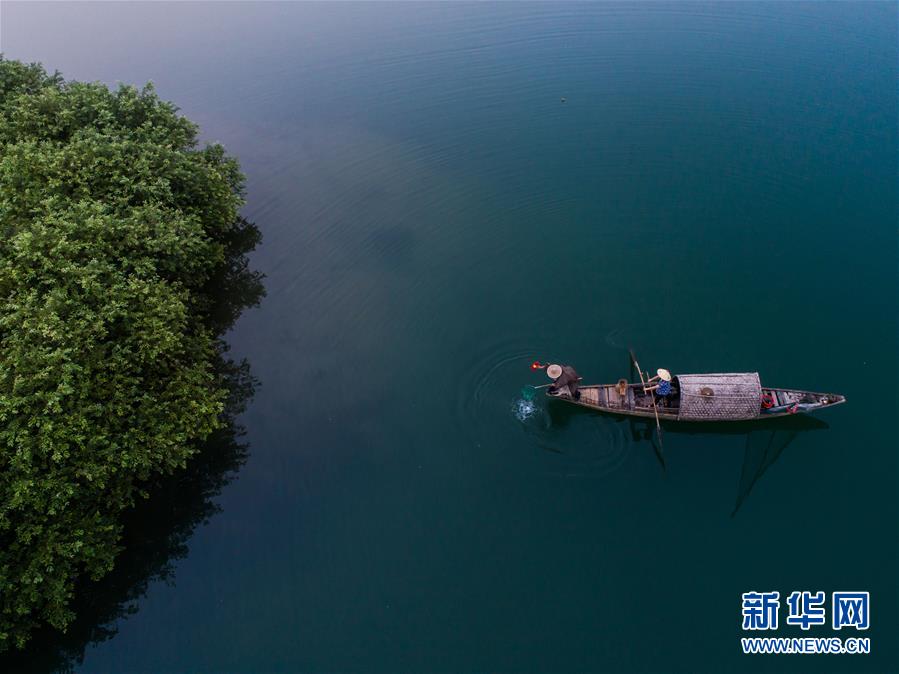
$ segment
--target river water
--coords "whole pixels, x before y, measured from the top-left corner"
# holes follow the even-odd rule
[[[249,459],[213,500],[220,510],[192,530],[168,577],[136,588],[133,614],[113,619],[109,638],[77,647],[67,658],[78,671],[677,671],[896,671],[899,667],[897,392],[897,5],[893,3],[555,4],[2,3],[2,48],[9,59],[38,60],[69,78],[143,84],[148,81],[239,159],[248,178],[247,215],[264,233],[252,264],[266,275],[267,299],[244,315],[229,337],[235,356],[247,358],[260,386],[242,419]],[[645,368],[685,372],[758,370],[765,384],[843,393],[849,403],[819,415],[821,422],[736,431],[666,432],[662,456],[654,449],[649,428],[521,396],[525,386],[547,381],[527,367],[534,359],[572,363],[591,382],[628,376],[627,346],[633,346]],[[753,590],[870,591],[871,629],[871,651],[868,656],[746,656],[741,653],[741,593]],[[830,629],[783,628],[779,636],[829,636]],[[50,667],[44,651],[16,662],[35,670]]]

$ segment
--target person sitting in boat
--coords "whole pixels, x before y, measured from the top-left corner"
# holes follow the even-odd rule
[[[673,395],[672,376],[668,370],[661,368],[657,370],[657,374],[648,380],[647,384],[653,384],[654,381],[659,383],[647,387],[643,390],[647,392],[653,392],[657,404],[664,407],[669,399]]]
[[[554,395],[563,395],[567,392],[573,400],[580,400],[579,382],[581,378],[573,367],[567,365],[563,366],[552,364],[547,367],[547,375],[555,381],[549,388],[549,392]]]

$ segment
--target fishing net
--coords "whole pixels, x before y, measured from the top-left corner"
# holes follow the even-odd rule
[[[516,417],[519,421],[524,422],[531,418],[538,410],[534,400],[536,389],[531,386],[524,386],[521,391],[519,399],[513,404],[513,411]]]

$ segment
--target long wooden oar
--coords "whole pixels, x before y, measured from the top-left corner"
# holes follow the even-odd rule
[[[659,442],[659,446],[660,452],[663,452],[662,433],[659,416],[655,399],[655,397],[650,391],[657,429],[657,434]],[[641,383],[645,393],[646,385],[642,371],[632,349],[629,349],[629,353],[632,361],[640,377]]]

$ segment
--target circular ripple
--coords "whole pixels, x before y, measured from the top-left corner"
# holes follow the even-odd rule
[[[520,452],[522,448],[551,453],[554,457],[550,464],[542,463],[551,473],[574,478],[605,476],[617,470],[627,458],[631,443],[626,424],[591,411],[548,399],[543,390],[532,388],[546,383],[546,377],[529,369],[534,359],[549,360],[546,356],[550,351],[541,344],[529,345],[514,339],[489,345],[465,367],[459,369],[459,381],[453,383],[451,388],[459,392],[454,409],[454,424],[477,447],[505,452]]]
[[[457,369],[459,380],[452,387],[456,392],[455,423],[458,427],[479,435],[494,425],[498,414],[517,421],[519,412],[515,403],[522,398],[521,391],[523,387],[544,382],[528,367],[544,350],[539,345],[531,346],[516,342],[500,342],[488,346],[464,367]],[[533,401],[535,407],[540,405],[537,394]]]
[[[568,478],[595,478],[609,475],[621,467],[627,459],[632,446],[627,424],[621,421],[602,416],[595,412],[573,408],[569,410],[555,409],[563,406],[568,407],[565,403],[547,400],[542,423],[526,425],[525,432],[539,449],[551,453],[557,460],[545,465],[549,473]]]

